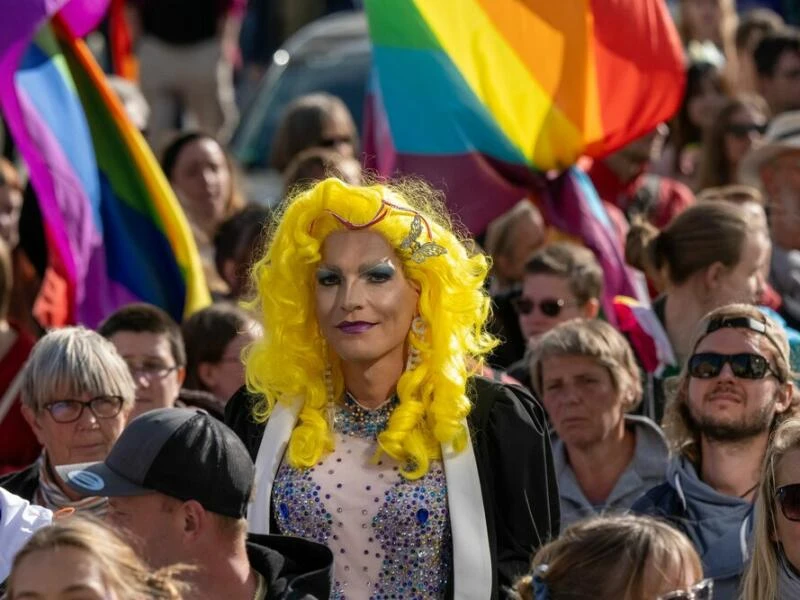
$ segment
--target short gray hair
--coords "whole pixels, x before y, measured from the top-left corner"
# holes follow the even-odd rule
[[[119,396],[123,398],[123,408],[132,406],[135,400],[135,384],[126,363],[118,353],[113,344],[94,331],[81,327],[68,327],[51,331],[38,341],[31,352],[23,372],[21,395],[23,404],[35,411],[40,410],[45,402],[63,399],[76,399],[85,394],[93,397],[101,395]]]

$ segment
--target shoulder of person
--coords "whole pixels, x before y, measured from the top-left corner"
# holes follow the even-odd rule
[[[631,511],[636,514],[647,515],[656,517],[669,518],[679,515],[682,511],[682,505],[678,493],[670,483],[665,482],[650,489],[631,506]]]
[[[39,477],[37,465],[36,462],[21,470],[0,476],[0,486],[7,491],[26,500],[31,501],[39,484]]]
[[[546,433],[547,429],[545,413],[543,407],[530,391],[519,385],[505,383],[474,375],[468,382],[468,396],[473,403],[473,409],[469,416],[470,427],[477,433],[490,429],[504,431],[507,427],[512,430],[535,428],[540,435]]]
[[[235,431],[247,448],[253,461],[255,462],[266,422],[257,422],[253,414],[253,407],[259,401],[259,396],[247,390],[246,386],[242,386],[231,398],[225,406],[224,419],[225,424]]]
[[[252,568],[264,577],[268,590],[267,598],[271,600],[327,600],[330,594],[333,560],[333,555],[328,547],[319,543],[290,536],[248,534],[247,547],[248,557]]]

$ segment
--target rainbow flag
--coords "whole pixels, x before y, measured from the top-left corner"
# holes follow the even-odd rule
[[[182,209],[144,139],[134,127],[81,38],[93,29],[108,9],[108,0],[0,0],[6,16],[0,28],[0,108],[28,170],[42,213],[52,267],[67,281],[70,321],[94,326],[116,308],[133,301],[146,301],[161,307],[178,320],[211,302],[197,249]]]
[[[663,0],[460,0],[456,3],[439,0],[366,0],[365,6],[373,48],[373,72],[366,109],[364,143],[368,166],[389,177],[398,173],[418,175],[444,191],[449,207],[472,233],[481,233],[489,222],[525,197],[535,196],[550,223],[583,240],[598,255],[611,282],[606,309],[617,294],[631,295],[634,288],[604,209],[591,184],[573,165],[582,154],[598,159],[653,129],[659,122],[669,119],[680,105],[684,83],[683,54],[679,38]]]

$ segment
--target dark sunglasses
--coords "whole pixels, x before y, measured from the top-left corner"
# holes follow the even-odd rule
[[[563,308],[572,305],[564,300],[551,298],[542,300],[538,302],[524,297],[520,297],[512,300],[512,304],[518,314],[527,315],[535,311],[538,304],[539,309],[545,316],[552,317],[557,317]]]
[[[754,132],[763,135],[767,129],[767,125],[747,124],[738,124],[732,123],[726,129],[726,133],[727,133],[736,137],[743,138]]]
[[[776,490],[775,495],[778,504],[785,518],[791,521],[800,522],[800,483],[795,483],[782,486]]]
[[[721,372],[725,364],[730,364],[734,376],[738,378],[756,380],[761,379],[770,374],[780,379],[778,375],[771,367],[767,359],[761,355],[749,353],[743,353],[730,355],[710,352],[694,354],[689,360],[688,370],[691,377],[702,379],[717,377]]]
[[[351,144],[352,138],[348,136],[337,136],[339,137],[324,138],[319,141],[318,146],[326,148],[333,148],[340,144]]]
[[[702,581],[688,589],[675,591],[659,596],[657,600],[711,600],[713,597],[713,580],[709,578]]]

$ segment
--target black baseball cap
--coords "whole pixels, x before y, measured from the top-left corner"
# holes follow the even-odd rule
[[[235,518],[245,517],[253,486],[255,468],[246,448],[236,434],[222,422],[199,409],[165,408],[147,412],[132,420],[119,437],[104,462],[85,463],[56,467],[58,474],[70,488],[81,494],[89,496],[135,496],[157,492],[183,501],[195,500],[210,512]]]

